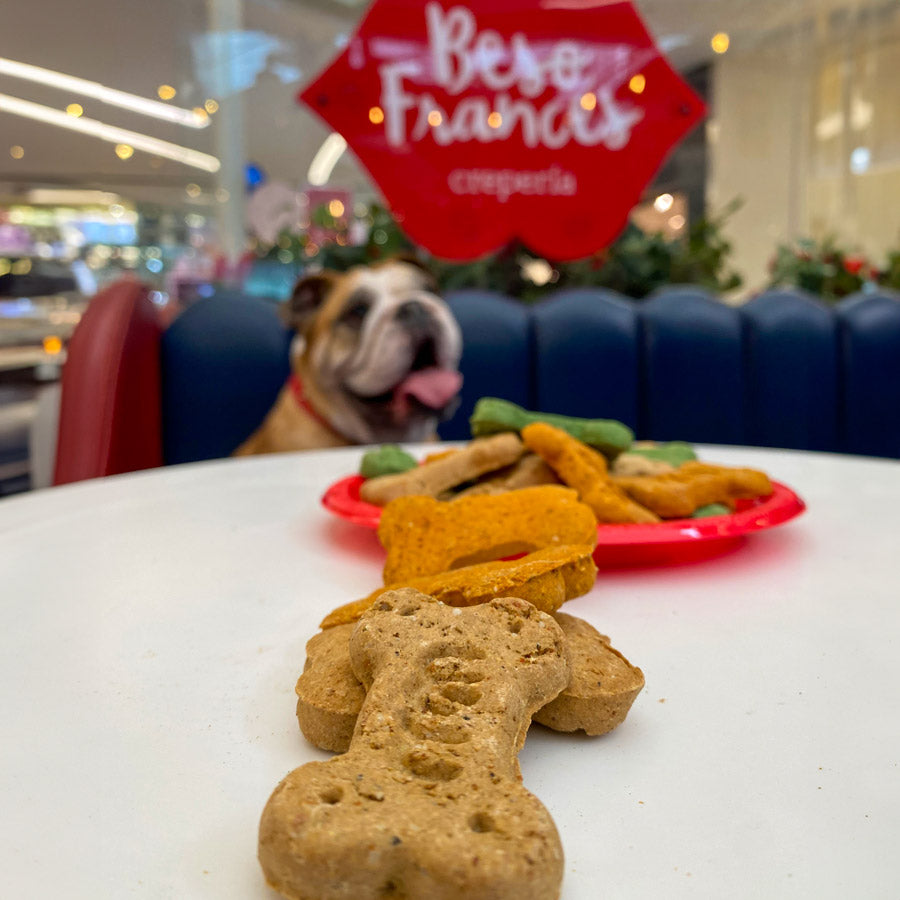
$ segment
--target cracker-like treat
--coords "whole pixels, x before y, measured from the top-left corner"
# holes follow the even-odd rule
[[[595,546],[597,540],[596,521],[591,509],[579,501],[576,492],[562,486],[547,485],[493,495],[466,497],[446,502],[423,496],[402,497],[389,503],[383,510],[377,534],[387,553],[383,576],[385,585],[405,584],[415,578],[553,546],[576,544]]]
[[[678,518],[691,516],[697,508],[716,503],[731,506],[736,499],[766,496],[772,493],[772,485],[767,475],[761,471],[745,468],[735,468],[692,461],[685,463],[672,472],[654,476],[613,478],[616,485],[636,501],[652,510],[662,518]]]
[[[534,720],[552,729],[560,731],[584,731],[591,736],[609,732],[622,722],[644,683],[642,673],[609,644],[609,639],[581,619],[558,612],[552,615],[565,635],[572,674],[569,684],[556,698],[535,713]],[[320,632],[307,643],[307,661],[296,685],[298,722],[303,735],[318,748],[342,753],[349,748],[354,726],[365,696],[365,690],[355,676],[350,663],[349,642],[355,623],[348,623]]]
[[[675,467],[665,460],[649,458],[637,453],[626,452],[616,457],[610,468],[610,474],[615,477],[638,477],[661,474],[674,471]]]
[[[324,762],[311,762],[291,772],[272,793],[260,820],[258,854],[268,884],[292,900],[382,900],[390,896],[436,900],[553,900],[558,897],[563,874],[563,853],[556,827],[542,803],[522,786],[517,757],[533,713],[562,690],[570,676],[562,632],[551,618],[520,599],[503,599],[467,609],[451,608],[408,589],[384,595],[355,627],[349,646],[353,670],[368,690],[348,752]]]
[[[534,720],[556,731],[568,732],[581,730],[590,735],[602,735],[612,730],[624,721],[635,699],[644,685],[644,676],[640,669],[630,664],[624,656],[610,645],[608,637],[601,634],[586,621],[558,611],[554,617],[566,637],[572,669],[572,676],[568,686],[560,695],[535,713]]]
[[[322,749],[343,753],[348,749],[359,711],[365,698],[365,689],[353,673],[349,651],[349,641],[356,623],[354,621],[319,632],[307,642],[304,669],[298,680],[295,690],[298,698],[296,712],[301,731],[310,742]]]
[[[576,490],[581,500],[592,509],[600,523],[635,523],[660,521],[655,514],[632,500],[609,480],[606,461],[603,455],[560,429],[539,421],[522,429],[522,438],[526,446],[545,460],[554,470],[563,482]]]
[[[422,464],[406,472],[369,479],[360,486],[360,498],[366,502],[383,507],[396,498],[415,495],[436,496],[446,490],[513,463],[523,455],[524,447],[516,434],[501,434],[492,437],[475,440],[457,451]]]
[[[593,587],[597,570],[592,557],[593,548],[588,545],[564,545],[545,548],[514,560],[488,562],[460,568],[448,572],[411,579],[404,584],[451,606],[470,606],[499,597],[517,597],[528,601],[544,612],[554,613],[564,602],[587,593]],[[356,620],[390,587],[382,587],[364,598],[344,605],[331,612],[319,626],[324,629]]]
[[[458,492],[457,497],[497,493],[546,484],[559,484],[560,482],[554,471],[537,454],[527,453],[515,464],[497,472],[483,477],[475,484]]]

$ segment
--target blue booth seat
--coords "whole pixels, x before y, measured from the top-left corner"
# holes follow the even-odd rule
[[[662,441],[676,439],[697,442],[740,444],[745,440],[743,408],[742,335],[741,317],[737,310],[719,303],[701,289],[689,287],[672,287],[659,292],[641,304],[640,313],[643,324],[642,399],[637,432],[640,437]]]
[[[452,418],[439,427],[439,435],[446,440],[468,439],[470,435],[468,420],[478,398],[487,395],[503,398],[527,407],[533,400],[531,319],[528,307],[502,295],[474,290],[449,292],[446,299],[461,328],[463,339],[463,351],[460,368],[464,378],[459,406]]]
[[[636,306],[614,292],[587,288],[561,291],[533,307],[535,389],[533,408],[575,416],[618,419],[634,429],[638,426],[640,322]]]
[[[745,356],[744,361],[746,400],[745,438],[748,444],[810,450],[830,450],[835,448],[837,440],[837,343],[834,311],[811,296],[797,291],[781,290],[761,294],[742,307],[740,312],[744,325]]]
[[[169,464],[224,457],[233,452],[261,423],[288,377],[291,334],[282,323],[274,305],[254,298],[214,297],[196,302],[176,318],[163,335],[161,350],[162,372],[163,447],[165,460]]]
[[[638,437],[851,452],[900,458],[900,298],[894,295],[860,295],[830,307],[815,298],[789,291],[767,292],[739,308],[727,307],[696,288],[669,288],[640,303],[593,289],[561,291],[532,306],[487,291],[452,292],[447,299],[462,328],[464,345],[461,367],[465,379],[459,409],[439,430],[444,439],[469,438],[468,418],[478,397],[501,396],[530,409],[621,420],[633,427]],[[289,336],[272,304],[251,298],[214,297],[189,307],[164,333],[161,346],[163,448],[167,464],[229,455],[260,424],[289,374]]]
[[[900,457],[900,304],[896,295],[878,294],[863,294],[843,302],[837,308],[842,376],[840,384],[841,417],[838,449],[851,453]]]

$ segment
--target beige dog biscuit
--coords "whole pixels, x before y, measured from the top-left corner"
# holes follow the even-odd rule
[[[604,734],[621,724],[644,683],[642,671],[630,665],[621,654],[609,645],[609,640],[585,621],[562,613],[554,613],[553,617],[561,628],[566,639],[572,674],[569,685],[553,700],[535,713],[534,720],[557,731],[583,730],[590,735]],[[356,719],[365,697],[365,692],[350,666],[349,639],[355,625],[350,623],[321,631],[308,642],[306,663],[296,685],[298,722],[303,735],[317,747],[342,753],[348,749]]]
[[[295,688],[298,697],[296,712],[301,731],[310,742],[322,749],[342,753],[348,749],[359,711],[365,699],[365,689],[353,673],[349,652],[349,639],[357,623],[353,621],[317,633],[307,642],[304,668]]]
[[[572,677],[568,686],[560,695],[535,713],[534,720],[557,731],[584,731],[589,735],[600,735],[612,730],[624,721],[631,706],[644,685],[644,674],[609,644],[609,639],[583,620],[563,613],[555,613],[554,617],[565,635],[572,665]]]
[[[590,508],[579,502],[576,492],[563,486],[545,485],[495,495],[468,497],[446,502],[423,496],[405,497],[393,501],[383,510],[377,534],[387,553],[383,576],[384,585],[398,585],[412,579],[556,545],[581,544],[595,546],[597,541],[596,520]]]
[[[563,871],[563,852],[554,823],[540,802],[521,786],[517,755],[534,711],[558,694],[570,678],[562,633],[554,621],[524,601],[507,598],[467,609],[451,608],[408,589],[384,595],[356,626],[349,644],[354,673],[369,688],[348,752],[329,761],[308,763],[289,774],[274,791],[263,812],[259,832],[259,858],[269,885],[294,900],[381,900],[390,896],[436,900],[554,900],[559,894]]]
[[[499,493],[506,491],[547,484],[560,484],[559,479],[547,463],[534,453],[527,453],[518,462],[495,473],[489,473],[472,486],[458,492],[457,497]]]
[[[360,498],[366,502],[382,506],[399,497],[416,495],[435,496],[448,489],[515,462],[524,452],[524,447],[516,434],[502,434],[491,437],[475,440],[460,450],[425,463],[405,472],[368,479],[360,488]]]
[[[592,558],[593,547],[586,545],[565,545],[545,548],[512,561],[495,561],[469,566],[438,574],[411,579],[404,584],[451,606],[471,606],[498,597],[512,596],[527,600],[542,611],[552,613],[566,601],[587,593],[594,585],[597,570]],[[326,628],[358,619],[390,586],[375,591],[367,597],[344,605],[331,612],[319,626]]]

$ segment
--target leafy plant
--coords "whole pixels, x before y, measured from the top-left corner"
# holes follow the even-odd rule
[[[790,244],[783,244],[778,247],[770,265],[770,287],[783,286],[797,287],[820,297],[827,302],[835,302],[851,294],[881,287],[900,291],[900,251],[893,251],[888,255],[884,266],[879,268],[863,255],[840,247],[833,236],[819,242],[809,239],[802,239]]]
[[[371,205],[361,223],[368,229],[362,243],[351,243],[347,223],[333,218],[323,206],[312,213],[311,224],[330,237],[317,246],[307,234],[280,236],[277,246],[261,250],[260,255],[285,261],[300,258],[323,268],[345,269],[354,265],[370,263],[400,253],[414,253],[433,270],[442,291],[472,288],[496,291],[529,303],[538,300],[550,291],[563,287],[604,287],[634,298],[643,298],[661,286],[674,283],[696,284],[720,294],[741,286],[741,276],[727,268],[732,247],[721,231],[725,220],[739,207],[737,200],[716,218],[698,220],[682,239],[668,240],[661,234],[648,234],[629,224],[613,245],[587,258],[571,262],[552,264],[515,241],[497,252],[464,264],[434,258],[415,246],[389,211],[380,205]]]

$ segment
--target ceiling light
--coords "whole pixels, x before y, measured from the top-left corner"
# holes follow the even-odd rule
[[[82,116],[84,111],[82,106],[77,103],[72,103],[67,106],[65,110],[67,114],[76,118]]]
[[[173,86],[166,84],[161,84],[157,90],[157,94],[160,99],[165,101],[173,99],[176,95],[177,91]]]
[[[24,148],[20,145],[14,145],[10,147],[9,153],[12,158],[18,160],[23,158],[25,154]]]
[[[308,181],[313,186],[322,186],[327,183],[335,166],[347,147],[346,140],[339,134],[333,131],[323,142],[312,161],[308,171]]]
[[[208,125],[208,118],[199,119],[193,111],[175,107],[130,93],[107,87],[101,84],[66,74],[0,57],[0,74],[11,76],[65,90],[73,93],[95,98],[102,102],[135,112],[194,128],[202,128]]]
[[[68,206],[108,206],[116,204],[122,199],[116,193],[84,189],[44,188],[36,188],[28,191],[25,196],[26,202],[35,205]]]
[[[663,213],[668,211],[672,208],[674,201],[673,195],[669,193],[663,193],[656,197],[653,203],[654,208],[659,212]]]
[[[115,150],[116,155],[122,160],[126,160],[132,157],[134,152],[134,148],[128,144],[121,143],[116,145]]]
[[[209,98],[204,102],[204,108],[207,113],[211,115],[217,112],[219,108],[219,103],[215,99]]]
[[[209,172],[217,172],[222,164],[216,157],[180,145],[165,141],[140,133],[110,125],[87,117],[74,118],[59,110],[4,94],[0,94],[0,110],[89,135],[114,144],[127,144],[134,148]]]
[[[724,54],[729,49],[730,43],[730,39],[728,34],[724,32],[719,32],[713,36],[710,42],[713,51],[718,54]]]

